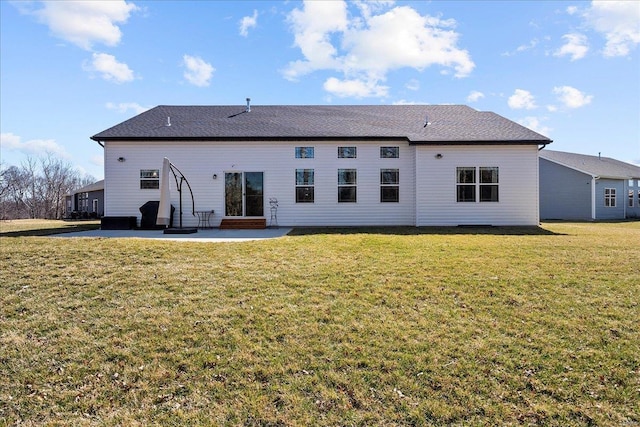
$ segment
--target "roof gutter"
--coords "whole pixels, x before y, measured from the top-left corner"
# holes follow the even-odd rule
[[[553,142],[553,140],[550,140],[550,141],[546,143],[542,143],[541,145],[543,145],[537,150],[540,151],[546,148],[547,145]]]
[[[305,141],[333,141],[356,140],[393,141],[403,140],[407,142],[407,137],[384,136],[383,137],[365,136],[352,137],[336,136],[296,136],[286,137],[264,136],[245,136],[241,137],[235,136],[224,137],[206,136],[200,137],[108,137],[99,139],[92,137],[90,138],[102,145],[101,142],[114,141],[138,142],[143,141],[149,142],[162,141],[170,141],[175,142],[184,141],[188,142],[197,141],[219,142],[236,141]]]
[[[542,142],[539,140],[439,140],[437,141],[409,141],[410,145],[458,145],[460,146],[477,145],[538,145],[542,144],[547,145],[553,141],[546,142]]]
[[[103,148],[105,147],[103,143],[98,139],[94,137],[96,136],[92,136],[91,138],[90,136],[90,139],[95,141],[96,142]]]

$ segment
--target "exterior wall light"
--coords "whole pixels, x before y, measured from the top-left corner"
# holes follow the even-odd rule
[[[118,162],[125,162],[126,159],[123,157],[118,157]]]
[[[217,179],[217,174],[213,174],[212,178],[215,180]]]
[[[440,159],[443,158],[443,155],[440,153],[436,154],[435,157],[436,159]]]

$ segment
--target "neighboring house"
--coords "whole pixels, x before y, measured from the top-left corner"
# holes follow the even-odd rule
[[[634,218],[640,218],[640,167],[610,158],[547,150],[541,150],[540,155],[540,219],[587,220],[604,220]]]
[[[104,180],[101,180],[83,187],[66,196],[65,207],[65,216],[68,218],[98,218],[104,215]]]
[[[243,106],[158,106],[91,137],[104,147],[105,181],[105,215],[121,217],[139,216],[139,207],[146,202],[160,199],[159,180],[164,157],[168,158],[185,176],[193,190],[196,210],[215,210],[211,224],[218,227],[223,218],[270,218],[270,199],[278,200],[277,223],[282,226],[434,225],[538,225],[538,148],[552,142],[548,138],[492,112],[482,112],[461,105],[327,106],[249,106]],[[185,227],[197,225],[197,219],[191,215],[191,197],[183,191]],[[175,179],[171,178],[171,203],[177,207],[179,202]]]

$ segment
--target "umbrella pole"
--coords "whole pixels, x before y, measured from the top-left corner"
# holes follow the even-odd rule
[[[181,176],[180,181],[180,183],[178,187],[179,197],[179,227],[183,229],[183,221],[182,223],[183,218],[183,214],[182,195],[182,186],[184,179],[185,178]]]
[[[190,185],[188,181],[184,175],[176,166],[169,162],[170,169],[174,177],[176,184],[177,189],[179,193],[179,228],[166,229],[164,232],[166,234],[184,234],[193,233],[197,232],[197,228],[183,228],[183,211],[182,190],[182,186],[185,181],[190,191],[192,202],[192,212],[195,217],[195,202],[192,190]],[[179,183],[176,171],[180,174],[180,178]]]

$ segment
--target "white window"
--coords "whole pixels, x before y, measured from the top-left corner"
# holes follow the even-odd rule
[[[605,207],[616,207],[616,189],[614,188],[605,188],[604,191],[604,203]]]
[[[399,169],[380,169],[380,202],[399,202]]]
[[[356,158],[357,156],[357,147],[338,147],[338,158]]]
[[[457,167],[456,173],[457,183],[456,189],[458,202],[476,202],[476,167]]]
[[[314,203],[314,169],[296,169],[296,203]]]
[[[92,212],[93,212],[97,213],[98,211],[99,202],[98,199],[93,199],[92,202]]]
[[[399,147],[395,146],[391,146],[387,147],[380,147],[380,158],[399,158]]]
[[[458,202],[499,202],[499,167],[456,167],[456,196]]]
[[[140,170],[140,189],[159,189],[159,169],[154,169],[152,170]]]
[[[338,203],[355,203],[357,200],[357,169],[338,169]]]
[[[314,158],[314,147],[295,147],[295,157],[298,158]]]
[[[634,190],[629,190],[628,193],[629,198],[628,199],[628,205],[629,207],[633,207],[634,205],[634,199],[635,193],[634,195]]]

